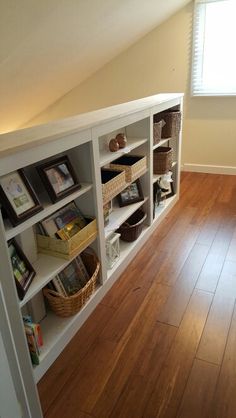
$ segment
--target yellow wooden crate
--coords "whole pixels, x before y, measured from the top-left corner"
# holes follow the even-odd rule
[[[96,219],[86,218],[89,223],[87,225],[71,238],[67,240],[62,240],[52,237],[45,236],[36,234],[37,242],[38,252],[48,254],[57,257],[67,259],[72,259],[75,255],[80,253],[86,248],[94,241],[97,236],[97,223]]]

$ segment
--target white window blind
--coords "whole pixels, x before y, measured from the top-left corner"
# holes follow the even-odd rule
[[[192,74],[192,96],[217,95],[236,95],[236,0],[195,0],[195,7],[193,33],[193,51]]]

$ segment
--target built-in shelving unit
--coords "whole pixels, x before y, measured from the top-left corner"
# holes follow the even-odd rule
[[[182,94],[162,94],[75,117],[70,119],[7,134],[0,136],[0,177],[17,169],[25,169],[28,177],[37,194],[43,209],[14,228],[0,213],[0,279],[11,332],[24,388],[24,393],[28,395],[27,401],[31,416],[40,417],[41,413],[35,384],[45,373],[91,313],[164,217],[176,202],[179,195],[179,184],[181,133],[176,137],[161,139],[158,144],[153,145],[153,120],[155,115],[169,109],[174,110],[182,110]],[[100,262],[100,274],[96,290],[80,311],[69,318],[61,318],[49,310],[41,323],[44,344],[40,357],[40,365],[32,367],[22,321],[22,312],[42,290],[44,286],[68,265],[71,261],[49,255],[34,253],[32,249],[36,248],[34,233],[36,224],[74,200],[84,214],[97,218],[98,236],[87,243],[95,249]],[[144,199],[120,208],[116,196],[112,201],[112,210],[109,217],[109,223],[104,226],[101,174],[101,167],[108,167],[115,159],[126,154],[146,157],[147,169],[139,177]],[[81,189],[52,204],[42,186],[38,187],[37,179],[34,175],[35,166],[47,160],[62,156],[68,155],[81,184]],[[161,174],[153,174],[153,151],[160,146],[170,146],[174,148],[173,173],[173,195],[167,198],[157,207],[153,208],[153,184],[160,178]],[[138,238],[132,242],[120,241],[120,257],[111,269],[107,269],[106,256],[106,239],[114,232],[139,208],[143,209],[147,215],[143,229]],[[35,270],[36,274],[23,300],[19,301],[16,291],[14,278],[8,252],[7,242],[15,237],[29,258]],[[127,146],[116,152],[110,152],[108,146],[110,139],[122,131],[127,137]],[[131,183],[125,183],[125,188]]]

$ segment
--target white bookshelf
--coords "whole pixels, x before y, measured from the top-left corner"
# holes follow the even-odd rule
[[[46,193],[38,197],[44,209],[14,228],[8,220],[4,222],[0,211],[0,274],[9,327],[13,340],[18,365],[24,384],[24,388],[31,416],[42,417],[35,384],[41,378],[88,317],[148,238],[178,199],[179,193],[179,181],[181,137],[162,139],[158,144],[153,145],[152,132],[153,116],[168,109],[178,110],[182,108],[182,94],[161,94],[89,113],[64,120],[7,134],[0,135],[0,177],[12,171],[26,167],[33,171],[35,166],[45,159],[52,159],[62,155],[68,155],[81,183],[80,189],[52,205]],[[96,251],[101,264],[98,287],[82,309],[74,317],[62,318],[49,311],[41,323],[44,344],[40,357],[40,365],[32,367],[23,327],[21,310],[39,293],[48,282],[67,266],[70,261],[48,255],[38,254],[33,263],[36,274],[23,300],[19,301],[16,293],[15,282],[8,253],[7,241],[15,237],[20,243],[25,243],[23,251],[35,246],[33,230],[36,223],[51,215],[74,200],[84,214],[97,218],[98,234],[92,245]],[[104,227],[101,177],[100,169],[119,157],[128,153],[147,157],[147,169],[140,179],[144,200],[120,208],[115,198],[113,201],[113,210],[110,215],[109,224]],[[175,156],[173,166],[175,195],[167,199],[165,205],[157,207],[153,218],[153,185],[160,175],[153,175],[153,152],[157,147],[175,145]],[[106,239],[140,207],[148,214],[140,237],[131,243],[120,241],[120,258],[111,270],[107,269],[106,260]],[[108,141],[119,132],[125,132],[127,139],[127,146],[117,152],[110,152],[107,147]],[[26,235],[32,242],[24,242]]]

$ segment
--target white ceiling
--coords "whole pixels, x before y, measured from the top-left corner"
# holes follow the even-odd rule
[[[71,89],[82,82],[106,63],[173,14],[191,0],[19,0],[0,0],[0,133],[15,129],[25,123],[47,107]]]

